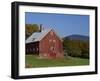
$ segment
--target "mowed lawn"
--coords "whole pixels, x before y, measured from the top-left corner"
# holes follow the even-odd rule
[[[28,68],[42,67],[50,67],[63,66],[76,66],[85,65],[89,65],[89,59],[78,58],[74,57],[71,57],[67,56],[69,57],[65,57],[62,59],[41,59],[37,57],[39,56],[33,55],[26,55],[25,58],[25,67]]]

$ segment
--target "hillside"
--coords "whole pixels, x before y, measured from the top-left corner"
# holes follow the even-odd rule
[[[70,35],[63,38],[66,39],[77,40],[88,41],[89,40],[89,36],[81,35],[76,35],[78,34],[74,35]]]

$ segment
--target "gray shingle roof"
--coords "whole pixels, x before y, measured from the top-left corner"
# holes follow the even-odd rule
[[[42,30],[41,32],[36,32],[31,35],[31,36],[26,39],[25,43],[28,43],[35,42],[39,41],[47,35],[47,33],[48,33],[53,29],[44,29],[46,30]]]

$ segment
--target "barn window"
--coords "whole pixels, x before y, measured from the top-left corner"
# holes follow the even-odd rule
[[[53,35],[53,31],[51,31],[50,34]]]
[[[49,49],[52,51],[56,50],[55,49],[53,46]]]
[[[37,46],[37,52],[39,50]]]
[[[50,38],[49,42],[53,41],[51,40]]]
[[[52,50],[54,51],[54,46]]]
[[[31,47],[30,50],[31,51],[32,51]]]
[[[34,47],[33,50],[34,51],[35,51]]]
[[[54,44],[56,41],[57,40],[53,40]]]

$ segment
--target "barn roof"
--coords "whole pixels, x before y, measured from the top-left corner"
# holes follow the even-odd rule
[[[42,30],[41,32],[36,32],[31,35],[31,36],[26,39],[25,43],[28,43],[35,42],[39,41],[47,35],[47,33],[48,33],[53,29],[44,29],[46,30]]]

